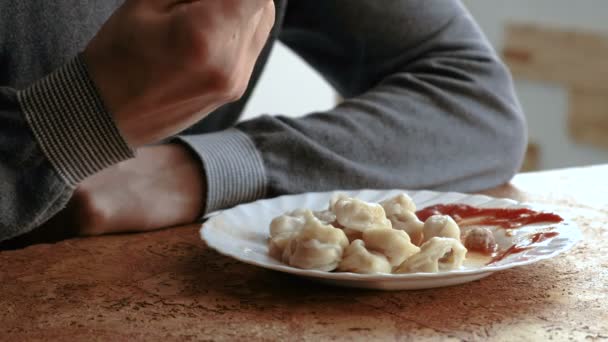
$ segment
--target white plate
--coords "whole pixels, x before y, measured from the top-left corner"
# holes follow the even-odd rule
[[[508,199],[499,199],[481,195],[473,195],[457,193],[444,193],[427,191],[387,190],[357,190],[291,195],[244,204],[218,213],[207,221],[201,230],[201,236],[208,246],[223,254],[249,264],[288,273],[339,286],[388,290],[404,290],[440,287],[465,283],[485,277],[497,271],[533,263],[553,257],[571,248],[581,237],[580,231],[572,221],[566,220],[560,224],[531,225],[513,230],[514,235],[496,234],[497,243],[500,249],[505,249],[515,244],[518,240],[535,232],[546,230],[549,226],[559,234],[523,252],[511,255],[500,261],[491,265],[476,264],[467,261],[462,269],[439,273],[377,274],[372,275],[338,272],[327,272],[294,268],[270,257],[268,251],[269,224],[274,217],[298,208],[308,208],[314,210],[326,209],[330,198],[336,193],[340,192],[370,202],[377,202],[404,192],[411,196],[419,209],[436,204],[460,203],[483,207],[501,208],[514,207],[525,207],[540,211],[549,211],[561,215],[550,208],[535,204],[521,203]]]

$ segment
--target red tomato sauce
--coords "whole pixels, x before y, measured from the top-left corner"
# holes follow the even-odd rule
[[[515,245],[513,245],[509,248],[498,253],[487,263],[488,265],[500,261],[504,259],[510,255],[515,254],[531,249],[534,245],[560,234],[557,232],[540,232],[534,234],[530,236],[528,241],[521,242]]]
[[[512,229],[521,227],[526,225],[540,223],[559,223],[563,221],[563,218],[556,214],[539,212],[525,208],[483,208],[475,207],[463,204],[442,204],[425,208],[416,212],[419,219],[424,222],[428,218],[433,215],[449,215],[461,226],[481,225],[488,226],[495,226],[507,229]],[[500,261],[511,255],[523,252],[534,247],[535,245],[560,234],[550,230],[529,235],[526,239],[515,244],[506,249],[496,252],[486,253],[493,258],[487,264],[489,265]]]
[[[446,205],[436,205],[417,211],[416,214],[420,220],[424,222],[429,217],[433,215],[450,215],[457,223],[466,219],[478,218],[474,222],[475,225],[484,225],[497,226],[508,229],[518,228],[525,225],[539,223],[558,223],[564,220],[556,214],[539,212],[525,208],[480,208],[462,204],[448,204]]]

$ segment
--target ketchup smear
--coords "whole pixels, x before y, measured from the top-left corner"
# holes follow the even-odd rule
[[[480,208],[462,204],[448,204],[444,205],[436,205],[417,211],[416,214],[420,220],[424,222],[429,217],[433,215],[449,215],[457,222],[467,219],[479,218],[473,221],[475,225],[486,225],[497,226],[508,229],[517,228],[525,225],[537,223],[558,223],[564,221],[561,217],[555,214],[538,212],[527,208]]]
[[[495,255],[487,264],[489,265],[502,260],[508,256],[514,254],[522,252],[532,248],[534,244],[536,244],[558,235],[558,232],[540,232],[530,236],[528,241],[522,242],[512,246],[505,250]]]
[[[464,221],[462,226],[471,225],[488,225],[501,227],[507,229],[519,228],[525,225],[539,223],[558,223],[564,221],[561,217],[555,214],[538,212],[527,208],[480,208],[462,204],[447,204],[445,205],[436,205],[417,211],[416,214],[420,220],[424,222],[429,217],[433,215],[449,215],[458,223]],[[495,254],[491,254],[492,258],[487,264],[492,264],[502,260],[511,255],[523,252],[530,249],[535,245],[558,235],[558,232],[544,231],[527,236],[525,240],[521,241],[510,247]]]

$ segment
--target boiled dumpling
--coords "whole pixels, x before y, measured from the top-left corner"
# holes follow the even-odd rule
[[[393,267],[398,266],[410,256],[419,252],[420,248],[411,243],[409,236],[404,231],[392,229],[373,228],[367,230],[361,235],[367,249],[371,251],[379,253],[385,256]]]
[[[362,240],[354,240],[346,249],[338,269],[340,271],[368,274],[375,273],[391,273],[392,267],[388,260],[384,255],[367,250],[365,244]]]
[[[336,203],[340,201],[340,200],[347,199],[350,197],[344,193],[336,193],[338,194],[333,195],[330,200],[329,203],[329,208],[328,210],[335,213],[335,207]]]
[[[380,203],[384,209],[387,217],[396,215],[400,215],[406,212],[416,212],[416,206],[413,200],[409,196],[404,193],[402,193],[394,197],[380,202]]]
[[[424,238],[423,242],[428,241],[434,237],[444,237],[456,239],[460,239],[461,232],[459,227],[455,221],[449,216],[445,215],[433,215],[428,218],[424,223],[423,232]]]
[[[423,236],[423,229],[424,223],[419,220],[415,213],[416,206],[413,200],[406,194],[402,193],[390,199],[380,202],[381,205],[384,209],[387,217],[391,222],[392,227],[406,232],[409,236],[412,243],[419,246],[422,242]]]
[[[286,213],[275,218],[271,221],[270,228],[270,236],[271,238],[284,233],[291,233],[299,231],[303,227],[305,223],[305,214],[310,210],[304,210],[300,209],[290,212]]]
[[[282,255],[282,261],[292,266],[307,269],[315,269],[325,271],[331,271],[335,269],[341,261],[343,252],[348,245],[348,240],[343,231],[332,226],[323,223],[315,217],[311,211],[305,212],[305,223],[301,230],[294,234],[286,245]]]
[[[269,253],[273,258],[281,259],[284,249],[296,233],[298,233],[303,227],[306,221],[305,216],[308,210],[294,210],[296,211],[289,212],[273,219],[270,225],[270,230]]]
[[[405,261],[402,265],[397,268],[396,273],[426,272],[429,273],[456,269],[461,267],[466,255],[467,250],[458,240],[450,238],[434,237],[422,245],[419,253],[412,256]]]
[[[391,222],[386,218],[384,210],[382,206],[378,204],[365,202],[355,198],[341,198],[333,206],[333,211],[336,215],[337,222],[344,228],[362,232],[368,229],[375,228],[382,228],[391,229]]]
[[[279,234],[269,240],[269,255],[274,258],[281,260],[285,249],[297,233],[287,233]]]
[[[389,220],[390,220],[393,228],[406,232],[409,236],[412,243],[418,246],[422,243],[423,237],[423,231],[424,223],[420,221],[414,212],[403,212],[398,215],[389,216]]]
[[[332,211],[328,210],[323,210],[325,211],[317,211],[313,212],[313,215],[323,223],[326,224],[331,224],[335,222],[336,220],[336,216]]]

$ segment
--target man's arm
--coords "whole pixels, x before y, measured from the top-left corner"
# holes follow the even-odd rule
[[[126,1],[105,24],[81,55],[49,75],[21,90],[1,89],[0,97],[0,241],[28,232],[48,219],[64,206],[76,186],[80,189],[93,184],[104,191],[104,185],[96,181],[99,172],[134,156],[133,149],[156,142],[176,133],[202,118],[214,109],[240,97],[246,87],[253,68],[274,21],[274,6],[271,0],[233,1],[190,1],[164,0],[154,2]],[[200,167],[190,160],[188,150],[169,148],[168,161],[184,162],[186,173]],[[119,185],[113,188],[119,197],[130,189]],[[165,164],[151,162],[161,170]],[[130,168],[115,168],[119,173]],[[116,178],[111,171],[107,178]]]
[[[150,230],[193,222],[200,217],[205,183],[202,183],[200,165],[187,149],[179,145],[169,144],[140,149],[136,158],[125,161],[104,170],[88,178],[79,184],[66,207],[44,224],[27,234],[21,235],[13,239],[0,243],[0,250],[21,248],[36,243],[50,243],[81,235],[96,235],[123,232],[133,232]]]
[[[430,0],[325,0],[321,1],[291,1],[286,13],[285,28],[280,38],[324,76],[347,99],[334,109],[297,118],[264,116],[241,123],[236,128],[217,133],[181,137],[198,153],[203,163],[207,185],[206,213],[266,196],[312,191],[355,188],[423,188],[441,190],[474,191],[492,187],[508,181],[520,166],[526,142],[525,120],[514,93],[511,77],[468,13],[458,1]],[[294,79],[288,86],[298,89],[298,80]]]
[[[297,119],[267,116],[241,124],[237,128],[253,140],[263,159],[269,195],[293,192],[342,188],[422,188],[443,190],[474,191],[494,186],[508,181],[520,166],[526,142],[525,121],[514,92],[510,76],[468,13],[458,1],[428,0],[371,1],[363,0],[327,0],[323,1],[292,1],[287,11],[286,26],[281,39],[318,70],[339,90],[346,100],[334,109]],[[289,86],[298,87],[296,80]]]

